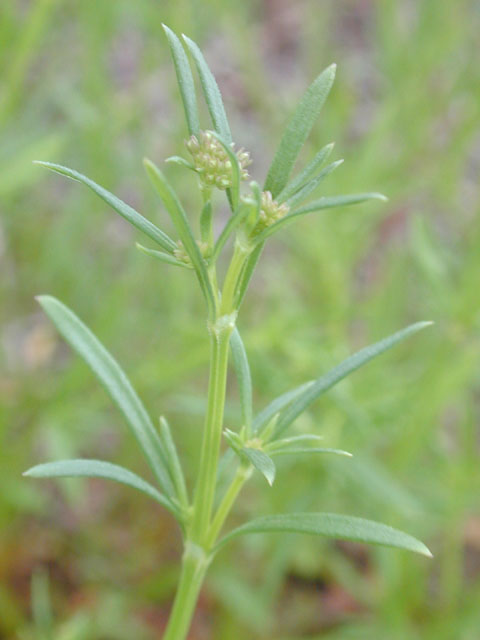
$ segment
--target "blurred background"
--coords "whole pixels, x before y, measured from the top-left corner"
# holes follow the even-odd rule
[[[328,63],[338,63],[337,81],[305,149],[304,161],[327,142],[336,141],[333,159],[347,159],[325,184],[325,194],[378,190],[391,200],[311,215],[274,238],[259,265],[239,323],[251,361],[257,409],[282,392],[329,369],[353,351],[416,320],[433,319],[436,325],[367,366],[327,394],[298,424],[325,436],[326,446],[339,446],[355,453],[353,460],[282,459],[273,490],[259,477],[246,488],[235,517],[293,510],[332,510],[385,521],[425,540],[436,557],[431,561],[402,552],[288,536],[246,538],[224,551],[213,565],[194,620],[191,640],[342,639],[355,638],[477,640],[480,636],[480,474],[479,465],[480,361],[480,223],[479,214],[480,124],[480,5],[473,0],[359,0],[127,1],[2,0],[0,14],[0,610],[0,638],[34,640],[147,640],[160,637],[176,584],[180,546],[179,533],[169,515],[126,488],[99,481],[36,482],[20,477],[27,467],[45,460],[87,456],[115,461],[145,475],[142,460],[119,415],[86,366],[62,342],[34,301],[36,293],[54,294],[79,314],[124,366],[153,416],[167,414],[191,479],[195,473],[207,379],[208,351],[203,304],[191,274],[158,263],[134,250],[139,235],[85,188],[33,166],[32,159],[56,161],[86,173],[169,231],[168,222],[141,168],[145,154],[160,163],[167,155],[182,154],[186,130],[162,22],[198,41],[220,84],[236,142],[253,153],[252,176],[261,183],[286,120],[306,86]],[[166,171],[191,211],[199,206],[194,181],[172,166]],[[230,385],[227,426],[239,426],[239,405],[234,383]],[[36,617],[32,623],[32,576]]]

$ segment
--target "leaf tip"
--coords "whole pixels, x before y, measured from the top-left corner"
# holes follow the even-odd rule
[[[47,294],[42,294],[34,296],[34,298],[40,305],[40,306],[44,307],[47,302],[54,299],[53,297]]]

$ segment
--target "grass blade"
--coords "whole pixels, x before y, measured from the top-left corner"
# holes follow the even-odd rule
[[[221,94],[213,74],[210,69],[202,53],[197,44],[185,35],[182,36],[192,56],[199,75],[202,88],[215,131],[221,135],[224,140],[228,143],[232,142],[232,138],[230,129],[222,99]]]
[[[291,172],[302,147],[306,140],[316,120],[332,86],[335,77],[336,65],[333,64],[323,71],[315,80],[306,91],[285,130],[265,181],[264,190],[270,191],[274,199],[286,186]]]
[[[252,385],[251,374],[245,347],[237,328],[235,328],[230,338],[230,345],[233,363],[238,383],[241,404],[243,425],[246,427],[247,434],[250,434],[252,419]]]
[[[171,502],[154,487],[137,475],[121,466],[104,461],[88,459],[70,459],[42,464],[35,466],[24,472],[24,476],[39,478],[79,477],[102,478],[112,480],[135,489],[147,495],[178,516],[178,511]]]
[[[168,183],[165,177],[158,167],[148,159],[144,159],[144,165],[151,181],[173,221],[182,242],[191,260],[206,300],[210,315],[213,317],[215,306],[214,296],[204,260],[201,254],[184,210],[175,193]]]
[[[47,162],[35,161],[35,163],[62,175],[86,185],[128,222],[141,231],[158,244],[168,253],[172,253],[176,247],[175,242],[156,226],[127,204],[114,195],[85,176],[76,171],[60,165]]]
[[[321,165],[328,159],[334,147],[334,143],[330,143],[321,149],[312,160],[277,196],[276,199],[279,203],[283,203],[296,193],[316,172]]]
[[[136,248],[140,251],[145,254],[155,258],[165,263],[185,268],[191,268],[191,266],[185,263],[178,260],[170,254],[150,249],[144,246],[139,243],[136,243]]]
[[[79,355],[85,360],[107,391],[124,416],[151,467],[154,474],[164,492],[168,495],[173,495],[173,488],[168,471],[165,454],[158,435],[142,403],[123,370],[92,332],[70,309],[56,299],[50,296],[38,296],[38,300],[43,309],[55,325],[62,336]]]
[[[179,88],[185,113],[189,134],[198,136],[200,129],[198,110],[194,82],[189,62],[183,46],[180,40],[174,32],[164,24],[161,24],[164,30],[169,44],[173,60]]]
[[[276,472],[275,464],[271,458],[261,450],[252,448],[242,448],[240,451],[248,460],[265,478],[270,486],[272,486],[275,478]]]
[[[258,242],[264,242],[270,236],[284,227],[292,223],[296,217],[319,211],[326,209],[352,205],[362,203],[369,200],[374,199],[385,201],[388,200],[383,194],[372,192],[370,193],[364,193],[330,197],[325,196],[306,205],[294,211],[270,226],[256,237]]]
[[[410,535],[384,524],[356,517],[330,513],[294,513],[290,514],[274,515],[261,517],[247,523],[235,529],[224,537],[218,544],[215,550],[217,550],[230,540],[241,535],[256,533],[280,533],[284,532],[309,534],[332,538],[399,548],[432,557],[431,552],[423,543]]]
[[[373,359],[391,348],[403,340],[432,324],[432,322],[417,322],[372,345],[365,347],[319,378],[312,384],[281,414],[275,426],[275,436],[277,437],[302,413],[320,396],[344,378]]]

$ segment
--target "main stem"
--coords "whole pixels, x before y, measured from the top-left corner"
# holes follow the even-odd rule
[[[217,330],[212,328],[211,335],[211,364],[205,429],[201,452],[199,473],[193,507],[193,515],[190,536],[193,542],[202,546],[206,543],[205,539],[209,524],[214,500],[217,470],[223,423],[228,360],[229,340],[233,327],[226,326]]]
[[[223,423],[226,389],[229,346],[229,340],[235,325],[236,313],[234,302],[236,288],[247,254],[242,248],[236,246],[225,280],[221,299],[217,305],[217,312],[215,320],[210,327],[210,372],[204,434],[202,443],[199,472],[194,499],[192,516],[187,532],[179,584],[165,634],[163,640],[184,640],[188,632],[198,596],[211,556],[211,550],[226,518],[241,487],[248,476],[248,472],[244,469],[237,474],[219,507],[216,516],[212,519]]]

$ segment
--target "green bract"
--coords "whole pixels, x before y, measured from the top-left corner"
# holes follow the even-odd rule
[[[210,345],[210,371],[208,395],[198,475],[193,486],[188,488],[169,424],[163,416],[156,427],[122,369],[97,338],[69,308],[50,296],[41,296],[38,301],[67,342],[85,360],[122,413],[152,472],[151,482],[111,462],[92,460],[67,460],[38,465],[25,473],[33,477],[95,477],[113,480],[139,490],[166,508],[178,520],[185,548],[177,594],[164,639],[179,640],[185,639],[207,567],[218,550],[231,540],[246,533],[287,532],[324,536],[396,547],[429,556],[428,548],[412,536],[378,523],[354,517],[325,513],[296,513],[264,516],[245,523],[218,540],[240,490],[255,470],[259,472],[273,485],[276,473],[274,458],[283,455],[327,454],[350,457],[351,453],[329,447],[318,447],[319,434],[284,435],[298,417],[335,384],[387,350],[431,323],[419,322],[359,351],[318,378],[280,395],[261,411],[254,414],[251,374],[246,351],[236,324],[241,303],[266,241],[278,231],[309,213],[385,198],[376,192],[322,197],[308,201],[341,160],[322,168],[334,145],[328,144],[290,181],[294,165],[328,95],[334,79],[335,65],[328,67],[307,90],[287,126],[269,170],[263,190],[254,182],[243,186],[251,156],[242,149],[236,152],[219,88],[198,46],[187,37],[180,38],[165,26],[186,117],[188,160],[175,155],[168,159],[173,170],[184,171],[187,182],[196,174],[203,201],[201,212],[187,212],[163,171],[149,160],[143,161],[149,178],[172,221],[178,239],[174,240],[135,210],[80,173],[53,163],[41,162],[43,166],[86,185],[124,218],[159,247],[136,246],[145,254],[169,265],[190,269],[196,277],[205,301]],[[225,427],[224,412],[228,365],[230,352],[239,390],[242,422],[236,430]],[[212,189],[224,190],[232,213],[218,236],[214,235]],[[226,491],[221,492],[218,479],[222,437],[229,450],[228,464],[235,470]],[[201,123],[190,58],[197,73],[212,123]],[[220,277],[218,261],[233,237],[233,249],[225,275]]]

